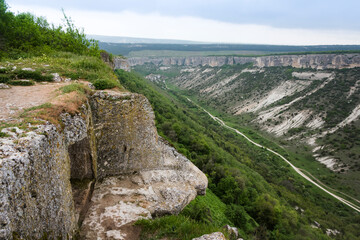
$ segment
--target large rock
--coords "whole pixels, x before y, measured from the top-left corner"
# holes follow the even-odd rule
[[[127,233],[129,224],[141,218],[149,218],[166,214],[177,214],[198,194],[204,194],[207,186],[207,177],[187,159],[165,143],[157,134],[154,122],[154,114],[148,101],[144,96],[138,94],[110,92],[99,92],[93,95],[91,102],[98,156],[97,161],[97,171],[100,181],[96,183],[89,210],[82,225],[81,237],[85,239],[130,239]]]
[[[74,209],[70,179],[70,162],[63,136],[54,125],[41,125],[35,130],[26,133],[17,128],[4,129],[12,133],[10,137],[4,138],[0,138],[0,177],[1,181],[0,190],[0,239],[12,239],[13,234],[30,239],[38,239],[46,235],[50,238],[55,238],[59,237],[66,239],[72,236],[77,227]]]
[[[92,130],[91,111],[88,104],[84,104],[79,113],[73,116],[66,113],[61,115],[63,129],[50,123],[44,123],[44,125],[32,126],[35,130],[22,130],[16,127],[1,130],[9,136],[0,139],[0,204],[1,208],[0,215],[0,239],[12,239],[13,235],[27,239],[38,239],[42,237],[66,239],[71,238],[78,229],[78,221],[81,209],[85,203],[74,206],[73,192],[83,195],[81,191],[72,188],[70,179],[94,179],[94,172],[92,168],[92,161],[96,161]]]
[[[154,114],[150,104],[144,96],[137,94],[100,91],[91,96],[90,102],[83,105],[77,114],[71,115],[67,113],[61,114],[61,127],[48,123],[36,126],[35,130],[22,130],[18,128],[10,128],[1,130],[8,136],[0,138],[0,239],[12,239],[13,235],[26,239],[38,239],[42,237],[66,239],[72,238],[78,227],[83,222],[81,237],[88,239],[131,239],[129,232],[132,222],[140,218],[149,218],[166,214],[177,214],[198,194],[205,194],[207,183],[207,177],[187,159],[165,143],[158,135],[154,123]]]
[[[121,57],[115,57],[114,60],[114,68],[117,69],[121,69],[125,71],[130,71],[131,69],[129,62],[125,59]]]
[[[196,238],[191,239],[193,240],[226,240],[225,235],[224,237],[223,233],[219,232],[215,232],[215,233],[203,235],[203,236]]]

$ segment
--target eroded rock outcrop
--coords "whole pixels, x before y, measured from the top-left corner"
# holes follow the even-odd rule
[[[222,234],[224,233],[219,232],[215,232],[211,234],[207,234],[197,238],[193,238],[192,240],[224,240],[226,239],[224,235]]]
[[[158,215],[179,213],[197,194],[204,194],[207,186],[207,177],[187,159],[165,143],[157,134],[154,122],[154,114],[150,104],[144,96],[138,94],[100,91],[96,93],[83,105],[78,114],[72,115],[66,113],[61,115],[63,130],[50,123],[30,127],[26,130],[15,128],[2,129],[2,133],[9,135],[0,139],[0,208],[0,239],[11,239],[15,236],[32,239],[42,237],[67,239],[72,237],[78,229],[78,224],[82,223],[81,236],[86,239],[129,239],[128,232],[129,224],[140,218],[150,218]]]
[[[98,154],[97,167],[98,178],[103,180],[96,183],[88,214],[85,218],[81,231],[81,237],[87,239],[127,239],[128,224],[142,218],[149,218],[166,214],[177,214],[198,194],[204,194],[207,186],[207,177],[187,159],[165,143],[157,134],[154,122],[154,116],[149,102],[144,96],[137,94],[109,92],[98,92],[92,97],[91,104],[93,111],[94,128]]]
[[[1,163],[0,174],[1,183],[0,188],[0,205],[1,209],[0,214],[0,239],[11,239],[13,234],[18,235],[24,238],[33,238],[38,239],[46,235],[50,238],[62,237],[64,238],[72,236],[75,230],[77,225],[74,208],[73,199],[70,181],[70,160],[67,153],[63,135],[58,131],[54,125],[40,125],[36,130],[25,133],[21,130],[17,128],[8,129],[13,133],[12,137],[6,138],[0,138],[1,143],[0,150]]]
[[[319,54],[297,55],[278,55],[274,56],[252,57],[221,56],[197,57],[138,57],[128,58],[129,66],[141,65],[148,63],[152,63],[156,65],[160,65],[167,66],[171,65],[186,66],[209,66],[214,67],[216,66],[229,65],[251,63],[256,67],[288,66],[299,68],[328,69],[328,68],[335,69],[349,68],[360,67],[360,54],[356,53],[352,54]],[[116,65],[115,68],[119,68]]]
[[[114,68],[117,69],[122,69],[126,71],[130,71],[130,66],[129,62],[125,59],[121,57],[115,57],[114,60]]]

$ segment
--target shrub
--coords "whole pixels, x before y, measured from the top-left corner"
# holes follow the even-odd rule
[[[14,80],[7,82],[11,85],[22,86],[31,86],[35,84],[34,81],[30,80]]]
[[[247,214],[243,207],[239,205],[238,205],[230,204],[232,205],[227,205],[226,214],[226,215],[235,225],[236,226],[244,228],[245,225],[246,227],[247,219]]]
[[[194,204],[189,204],[188,207],[183,210],[182,214],[185,216],[187,216],[199,222],[208,223],[209,223],[213,222],[210,210],[208,206],[203,202],[194,200],[193,203]]]
[[[55,27],[54,25],[50,25],[45,18],[40,17],[36,17],[29,13],[21,13],[15,14],[9,11],[5,0],[0,0],[0,31],[2,35],[0,38],[0,58],[5,57],[11,57],[15,58],[32,56],[61,50],[64,51],[93,56],[99,56],[100,54],[98,42],[92,39],[87,39],[83,31],[75,27],[71,19],[64,14],[65,22],[64,26]]]
[[[117,85],[110,80],[100,79],[99,79],[97,80],[93,83],[96,89],[99,90],[110,89],[115,87]]]
[[[12,80],[11,76],[7,75],[5,75],[1,74],[0,77],[0,83],[6,83],[11,80]]]
[[[6,68],[0,68],[0,74],[3,74],[8,73],[8,69]]]
[[[17,77],[21,79],[30,79],[41,82],[41,81],[52,82],[53,80],[53,76],[51,75],[42,75],[42,73],[38,71],[28,71],[20,70],[16,72]]]

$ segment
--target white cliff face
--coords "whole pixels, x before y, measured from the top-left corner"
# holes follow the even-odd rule
[[[1,130],[8,135],[0,139],[0,239],[12,239],[13,235],[23,238],[38,239],[42,237],[67,239],[72,237],[78,229],[78,222],[83,222],[80,235],[87,239],[128,239],[123,228],[138,219],[178,213],[198,194],[205,194],[207,179],[205,175],[187,159],[165,143],[157,134],[154,122],[154,114],[150,104],[144,96],[137,94],[101,91],[94,94],[88,103],[84,104],[79,113],[74,115],[61,114],[63,129],[47,122],[43,125],[31,126],[30,130],[22,130],[18,128],[9,128]],[[71,185],[70,179],[87,185],[84,190]]]
[[[209,57],[156,57],[152,58],[148,57],[135,57],[127,59],[130,66],[141,65],[148,63],[152,63],[156,65],[160,65],[167,66],[171,65],[188,66],[209,66],[213,67],[218,66],[251,63],[256,67],[288,66],[300,68],[326,69],[331,68],[336,69],[360,67],[360,54],[356,53],[357,54],[320,54],[298,55],[282,55],[274,56],[252,57],[217,56]],[[126,65],[125,64],[119,64],[114,68],[119,69]]]

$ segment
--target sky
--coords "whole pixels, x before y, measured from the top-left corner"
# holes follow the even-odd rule
[[[46,17],[49,22],[58,25],[63,23],[62,8],[71,18],[77,27],[83,28],[86,34],[112,36],[120,36],[146,38],[186,40],[205,42],[262,44],[291,45],[319,45],[342,44],[360,44],[360,23],[359,18],[360,0],[208,0],[96,0],[63,0],[59,1],[45,0],[6,0],[11,12],[30,12],[38,16]]]

